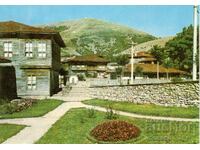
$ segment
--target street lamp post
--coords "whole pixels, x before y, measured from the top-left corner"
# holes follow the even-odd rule
[[[199,34],[199,44],[198,42],[199,50],[198,48],[199,52],[199,57],[198,55],[199,59],[198,58],[199,62],[199,68],[200,66],[200,7],[198,7],[198,11],[196,12],[198,12],[199,26],[199,32],[198,30]],[[198,71],[199,75],[199,85],[200,83],[200,67]],[[200,95],[200,89],[198,94]],[[200,96],[199,99],[200,101]],[[200,129],[199,132],[200,134]]]
[[[133,46],[134,44],[132,40],[131,54],[131,84],[133,84],[134,76],[134,58],[133,60],[134,50]]]
[[[199,55],[196,57],[199,57],[198,59],[199,61],[198,60],[199,64],[198,63],[199,67],[200,67],[200,7],[198,5],[197,7],[197,14],[198,18],[197,16],[198,20],[198,28],[199,26],[197,34],[198,32],[199,34],[197,36],[199,37],[198,40],[199,40],[198,43],[198,49]],[[200,68],[199,68],[198,72],[199,78],[199,84],[200,82]]]
[[[138,44],[137,43],[133,41],[131,36],[128,36],[128,40],[132,41],[131,42],[131,78],[130,83],[133,84],[134,78],[134,46]]]
[[[197,80],[197,64],[196,60],[197,54],[197,5],[195,5],[194,8],[194,24],[193,39],[193,65],[192,74],[192,78],[193,80]]]
[[[157,78],[159,81],[159,61],[157,61]]]

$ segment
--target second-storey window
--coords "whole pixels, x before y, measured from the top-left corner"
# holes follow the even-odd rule
[[[30,90],[36,90],[36,76],[28,76],[27,81],[27,89]]]
[[[28,57],[33,57],[33,44],[31,42],[27,42],[26,44],[25,42],[25,56]]]
[[[12,43],[10,42],[5,42],[4,45],[4,57],[12,57],[13,55],[12,47]]]
[[[38,57],[41,58],[46,58],[46,43],[39,43],[38,46]]]

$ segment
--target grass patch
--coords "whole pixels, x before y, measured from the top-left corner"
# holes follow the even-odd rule
[[[180,107],[175,107],[177,106],[170,107],[160,106],[152,104],[136,104],[129,102],[119,102],[108,100],[94,99],[90,99],[92,100],[86,100],[82,102],[85,104],[96,106],[99,106],[109,108],[107,107],[112,106],[113,109],[127,112],[140,114],[144,115],[161,116],[170,117],[189,118],[199,118],[199,108],[197,107],[186,107],[188,108]]]
[[[76,108],[69,111],[49,129],[49,131],[36,143],[41,144],[80,144],[99,143],[91,140],[88,136],[90,132],[94,127],[103,122],[108,121],[105,118],[105,112],[95,111],[95,117],[88,117],[88,110],[84,108]],[[135,140],[126,141],[125,143],[199,143],[199,126],[198,122],[182,122],[154,120],[138,119],[123,116],[119,116],[119,120],[123,120],[132,123],[141,129],[141,135]]]
[[[50,99],[46,99],[44,100],[38,100],[36,104],[35,102],[30,108],[20,111],[21,112],[17,112],[10,114],[0,114],[0,119],[15,118],[24,118],[33,117],[37,117],[45,115],[45,114],[59,106],[59,105],[63,103],[63,101],[59,100]],[[2,105],[0,105],[0,109],[3,109],[4,106]]]
[[[0,124],[0,143],[4,142],[4,141],[13,136],[23,129],[25,126],[20,125],[8,124]]]

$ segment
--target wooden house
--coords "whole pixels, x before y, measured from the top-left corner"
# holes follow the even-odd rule
[[[61,64],[60,63],[60,47],[66,47],[59,33],[52,30],[35,27],[30,26],[12,21],[6,22],[0,22],[0,56],[9,59],[11,63],[15,70],[16,84],[17,88],[17,96],[49,96],[55,93],[59,90],[59,73]]]
[[[139,51],[139,52],[134,53],[134,68],[135,76],[137,76],[137,70],[140,70],[142,74],[143,77],[152,78],[157,78],[158,73],[159,73],[159,77],[165,77],[169,75],[169,77],[173,77],[182,75],[186,75],[187,73],[184,71],[174,68],[167,68],[161,65],[157,64],[158,63],[156,59],[154,56],[147,52],[143,51]],[[131,72],[131,63],[129,63],[125,68],[125,72],[126,76],[130,76]]]
[[[110,62],[101,56],[97,55],[93,55],[77,56],[69,58],[63,58],[62,61],[63,64],[68,64],[69,70],[69,75],[72,74],[79,74],[83,73],[90,76],[97,77],[104,77],[105,74],[106,76],[107,68],[107,63]]]

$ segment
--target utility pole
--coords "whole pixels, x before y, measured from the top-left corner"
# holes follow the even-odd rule
[[[199,48],[199,57],[198,55],[199,59],[199,68],[200,66],[200,7],[198,7],[198,12],[199,26],[199,46],[198,44]],[[200,67],[199,70],[198,74],[199,72],[199,85],[200,83]],[[200,89],[198,94],[200,95]],[[200,98],[199,96],[199,100],[200,102]],[[200,130],[199,128],[199,132],[200,134]]]
[[[198,63],[199,67],[200,67],[200,7],[198,6],[197,7],[198,22],[198,28],[199,26],[197,34],[198,32],[199,34],[197,35],[198,37],[198,41],[199,39],[198,44],[198,49],[199,55],[197,56],[199,61],[199,65]],[[199,79],[199,84],[200,84],[200,68],[197,69],[199,69],[198,71]]]
[[[194,8],[194,23],[193,27],[194,25],[193,38],[193,63],[192,78],[193,80],[197,80],[197,64],[196,60],[197,54],[197,5],[195,5]]]
[[[159,79],[159,61],[157,61],[157,79]]]
[[[199,87],[200,85],[200,11],[198,6],[198,16],[199,30]],[[199,94],[200,94],[200,86],[199,88]],[[200,99],[200,95],[199,95],[199,99]]]
[[[132,40],[132,37],[128,36],[128,40],[132,41],[131,42],[131,79],[130,84],[133,84],[134,78],[134,46],[138,44],[136,43]]]
[[[133,84],[134,76],[134,58],[133,60],[134,50],[133,46],[134,44],[132,40],[131,53],[131,84]]]

